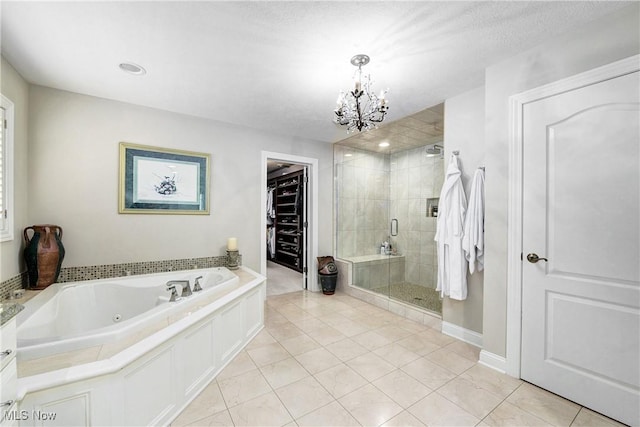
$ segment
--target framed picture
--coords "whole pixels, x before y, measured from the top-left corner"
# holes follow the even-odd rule
[[[166,214],[209,214],[210,154],[139,145],[120,142],[119,185],[119,213]]]

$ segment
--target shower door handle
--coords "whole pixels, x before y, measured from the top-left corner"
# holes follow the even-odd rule
[[[391,233],[390,231],[391,236],[397,236],[398,234],[398,220],[396,219],[392,219],[391,222]],[[394,223],[395,225],[395,233],[394,230]]]

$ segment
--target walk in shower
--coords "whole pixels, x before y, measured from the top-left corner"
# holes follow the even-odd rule
[[[336,143],[334,149],[336,228],[336,256],[351,265],[351,285],[377,293],[437,313],[442,313],[442,303],[435,289],[437,281],[437,257],[434,237],[436,228],[438,199],[444,177],[442,124],[429,126],[423,121],[412,127],[425,123],[422,134],[411,128],[397,124],[391,130],[387,127]],[[420,116],[434,122],[434,116],[441,117],[441,106],[435,112],[428,110]],[[389,146],[379,146],[383,142],[388,142]]]

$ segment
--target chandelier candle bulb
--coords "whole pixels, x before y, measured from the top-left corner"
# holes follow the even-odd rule
[[[233,237],[232,238],[228,238],[227,246],[227,250],[232,251],[238,250],[237,249],[237,238]]]

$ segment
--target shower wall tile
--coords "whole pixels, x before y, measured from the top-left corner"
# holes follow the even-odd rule
[[[407,168],[397,169],[396,185],[394,186],[395,198],[399,200],[404,199],[409,199],[409,172]]]
[[[421,197],[422,187],[421,189],[422,179],[421,175],[422,173],[422,167],[418,166],[419,167],[412,167],[408,169],[408,186],[409,184],[408,193],[408,198],[412,199],[416,199]]]
[[[351,165],[340,165],[342,172],[342,176],[337,176],[338,181],[341,185],[340,186],[341,191],[339,193],[339,197],[350,198],[356,198],[357,192],[357,186],[353,184],[356,182],[356,168]]]
[[[392,161],[395,165],[395,169],[400,170],[409,168],[408,167],[409,163],[408,156],[408,152],[406,151],[401,151],[403,152],[398,152],[393,154],[392,157]]]
[[[341,206],[339,210],[338,219],[338,229],[342,231],[345,230],[356,230],[356,220],[357,216],[352,213],[356,212],[357,204],[356,199],[348,198],[344,198],[340,199]]]
[[[413,149],[411,150],[407,150],[408,164],[408,168],[416,167],[420,166],[422,164],[424,155],[424,150],[421,146],[420,148]]]

